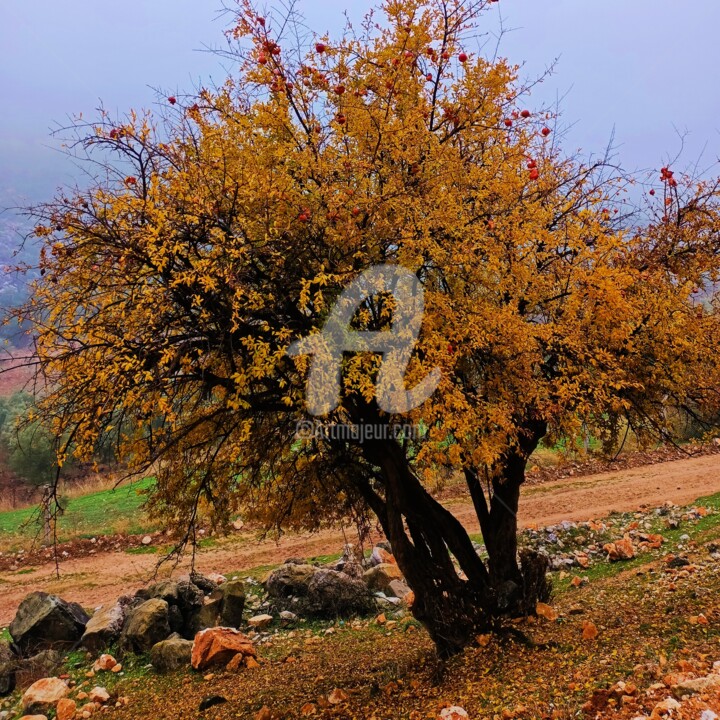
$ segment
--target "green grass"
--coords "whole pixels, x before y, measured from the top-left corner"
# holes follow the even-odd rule
[[[76,537],[92,537],[102,535],[110,535],[120,532],[131,534],[140,534],[153,530],[154,526],[147,518],[142,508],[145,498],[142,492],[150,487],[154,481],[151,477],[142,481],[68,500],[64,513],[58,519],[58,535],[61,542]],[[5,537],[20,544],[37,536],[41,529],[38,520],[38,508],[24,508],[0,513],[0,537]]]

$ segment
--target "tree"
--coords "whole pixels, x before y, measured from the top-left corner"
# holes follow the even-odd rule
[[[415,595],[414,615],[424,623],[443,657],[458,651],[505,616],[532,611],[548,591],[543,557],[517,554],[516,515],[527,459],[543,438],[573,437],[587,428],[609,445],[627,428],[642,437],[668,434],[667,406],[703,411],[718,399],[718,307],[696,305],[694,290],[718,279],[718,186],[691,182],[664,169],[659,207],[649,198],[647,222],[632,224],[625,194],[630,180],[601,163],[587,165],[560,152],[552,113],[527,109],[529,87],[518,81],[516,67],[471,53],[470,45],[486,2],[467,0],[385,2],[381,25],[369,18],[359,33],[350,30],[340,39],[301,37],[297,24],[260,17],[250,4],[241,4],[231,39],[238,70],[220,89],[170,103],[162,121],[134,114],[117,123],[104,113],[95,126],[77,125],[77,147],[87,150],[104,171],[90,187],[65,194],[34,211],[44,246],[39,279],[23,315],[33,321],[41,370],[49,388],[41,409],[80,457],[90,455],[100,438],[112,437],[133,468],[158,470],[150,507],[191,538],[201,507],[221,526],[240,510],[275,528],[316,528],[349,517],[378,520]],[[440,368],[440,385],[427,401],[403,414],[383,411],[375,387],[385,359],[376,352],[345,353],[339,407],[314,421],[321,432],[299,440],[296,423],[307,420],[308,355],[287,354],[291,344],[320,332],[348,284],[376,265],[405,267],[424,290],[424,317],[403,381],[411,389]],[[432,494],[442,467],[462,473],[475,506],[489,558],[483,562],[459,521]],[[391,292],[376,292],[355,312],[352,329],[378,332],[392,328],[397,303]],[[364,441],[332,432],[341,423],[373,428],[375,437]],[[425,429],[422,434],[394,433],[398,422]]]

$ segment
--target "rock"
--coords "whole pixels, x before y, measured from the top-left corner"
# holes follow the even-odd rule
[[[69,687],[64,681],[57,678],[44,678],[33,683],[25,692],[22,697],[22,706],[24,710],[36,711],[42,709],[55,706],[60,700],[68,695],[69,691]]]
[[[541,617],[542,617],[551,622],[553,622],[557,620],[559,616],[558,612],[552,607],[546,603],[538,602],[536,605],[536,614]]]
[[[193,668],[201,671],[211,667],[220,666],[225,666],[238,654],[255,658],[257,654],[251,640],[244,634],[231,628],[209,628],[198,633],[194,640],[191,658],[191,663]]]
[[[599,632],[595,624],[591,621],[584,621],[582,627],[582,635],[583,639],[588,640],[595,640],[598,636]]]
[[[219,573],[209,573],[207,576],[208,579],[213,582],[218,586],[220,586],[227,582],[227,577]]]
[[[349,699],[348,694],[341,689],[336,688],[328,695],[327,699],[330,704],[334,705],[338,705],[348,701]]]
[[[149,599],[133,610],[129,616],[121,635],[120,644],[123,649],[139,653],[146,652],[159,642],[167,638],[171,633],[168,617],[168,603],[160,599]]]
[[[288,611],[281,611],[279,615],[280,617],[282,627],[288,627],[294,625],[298,621],[298,617],[295,613]]]
[[[35,715],[25,715],[20,718],[20,720],[48,720],[46,716],[44,715],[39,715],[33,714]]]
[[[160,599],[165,601],[169,604],[178,604],[179,594],[179,588],[178,583],[170,580],[163,580],[149,586],[143,593],[143,599]]]
[[[26,656],[44,649],[70,647],[82,637],[89,617],[77,603],[68,603],[58,597],[42,592],[33,592],[22,601],[12,622],[9,627],[9,632],[22,655]]]
[[[656,718],[678,709],[681,707],[679,702],[673,698],[668,698],[655,705],[655,706],[652,712],[652,717]]]
[[[110,697],[109,693],[106,689],[102,687],[97,686],[88,692],[90,702],[96,703],[102,705],[109,701]]]
[[[114,605],[99,608],[88,621],[81,639],[81,646],[93,653],[100,652],[115,642],[120,636],[127,614],[127,605],[119,602]]]
[[[158,672],[165,673],[173,671],[190,665],[193,647],[193,642],[179,637],[164,640],[156,644],[151,648],[150,655],[150,659],[151,663]]]
[[[244,527],[244,522],[239,518],[238,518],[231,523],[233,530],[240,532]]]
[[[684,680],[675,685],[672,689],[674,694],[679,698],[685,695],[689,695],[703,693],[720,689],[720,675],[713,674],[701,678]]]
[[[404,580],[392,580],[389,584],[388,590],[390,595],[399,598],[403,600],[409,595],[411,591],[409,587]]]
[[[63,698],[59,700],[56,709],[56,720],[74,720],[77,707],[77,705],[75,701],[69,698]]]
[[[36,654],[29,658],[21,659],[17,662],[16,673],[17,684],[22,687],[27,687],[38,680],[53,676],[61,664],[63,657],[61,653],[55,650],[48,649]]]
[[[371,566],[376,566],[382,564],[395,564],[396,561],[393,555],[386,549],[380,546],[373,547],[373,550],[370,559]]]
[[[263,629],[267,627],[271,624],[273,620],[273,616],[268,614],[263,614],[252,617],[248,621],[248,625],[256,629]]]
[[[203,603],[195,612],[192,617],[188,628],[193,631],[192,636],[194,638],[196,634],[202,630],[218,626],[220,621],[220,615],[222,611],[222,592],[216,589],[209,597],[203,597]]]
[[[199,706],[199,711],[202,712],[210,708],[218,705],[227,703],[228,701],[225,697],[217,695],[213,695],[202,700]]]
[[[177,592],[178,594],[177,605],[182,615],[183,621],[183,627],[181,633],[185,639],[193,640],[196,632],[211,625],[200,625],[206,616],[199,617],[206,601],[205,594],[202,589],[189,580],[186,580],[177,582]]]
[[[393,594],[390,590],[390,583],[394,580],[404,580],[402,573],[396,564],[390,563],[382,563],[376,565],[365,572],[363,576],[363,579],[369,588],[374,591],[379,591],[388,594]]]
[[[357,614],[362,615],[372,613],[375,609],[375,602],[371,592],[362,580],[352,578],[342,573],[332,570],[319,570],[312,578],[308,585],[308,590],[306,610],[309,614],[324,618],[345,617]]]
[[[214,592],[218,588],[217,584],[207,577],[197,572],[192,572],[190,576],[190,581],[208,595]]]
[[[220,616],[220,621],[223,626],[236,628],[242,626],[242,619],[246,598],[245,587],[242,581],[236,579],[223,583],[221,587],[222,599],[222,608]]]
[[[266,590],[271,598],[289,598],[295,596],[303,597],[307,596],[310,581],[319,570],[317,567],[307,564],[286,563],[270,573],[265,582]]]
[[[469,717],[468,713],[461,707],[457,706],[454,706],[445,708],[439,713],[438,720],[467,720]]]
[[[635,551],[629,534],[625,534],[623,539],[604,545],[603,549],[608,553],[608,559],[613,562],[629,560],[635,557]]]
[[[105,672],[110,671],[118,664],[116,659],[112,655],[106,654],[102,654],[95,662],[92,668],[94,672]]]
[[[0,697],[4,697],[12,693],[16,686],[16,675],[18,659],[12,651],[8,642],[0,641]]]
[[[148,546],[152,544],[153,540],[151,536],[147,535],[143,537],[141,541],[143,546]]]

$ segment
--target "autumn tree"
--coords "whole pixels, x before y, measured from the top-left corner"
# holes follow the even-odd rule
[[[236,69],[220,89],[166,99],[161,118],[135,114],[117,122],[104,113],[95,126],[78,125],[76,147],[86,149],[103,170],[95,182],[34,210],[44,245],[39,280],[24,312],[33,322],[41,371],[49,389],[40,410],[82,458],[110,436],[134,470],[152,468],[158,477],[150,507],[191,538],[201,507],[221,526],[239,510],[274,528],[317,528],[348,517],[379,522],[415,595],[413,610],[444,656],[458,651],[505,616],[529,612],[548,594],[544,559],[516,552],[517,509],[527,461],[542,439],[574,438],[587,429],[610,446],[628,429],[641,437],[668,437],[670,406],[702,414],[718,397],[718,306],[697,302],[697,290],[718,279],[718,188],[664,172],[641,220],[628,217],[628,177],[563,154],[556,139],[554,114],[533,108],[516,66],[478,54],[477,36],[486,2],[474,0],[389,0],[357,30],[351,28],[340,38],[305,37],[292,18],[260,17],[250,4],[241,4],[229,36]],[[410,390],[439,367],[440,386],[423,404],[400,415],[381,408],[375,392],[384,357],[375,351],[344,354],[339,406],[314,421],[328,432],[297,438],[296,423],[309,419],[305,396],[311,357],[287,353],[292,344],[322,331],[339,295],[358,275],[379,264],[411,270],[425,292],[422,325],[403,381]],[[479,557],[465,528],[433,494],[447,469],[465,479],[489,556]],[[353,319],[353,328],[378,331],[393,327],[394,299],[380,291],[365,300]],[[411,423],[424,431],[358,441],[329,432],[340,423],[390,428]]]

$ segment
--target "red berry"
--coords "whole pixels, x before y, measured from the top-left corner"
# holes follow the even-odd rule
[[[650,195],[653,196],[656,194],[654,189],[651,189],[649,192]]]
[[[428,73],[426,76],[426,80],[427,82],[431,82],[433,81],[433,77],[432,74]]]
[[[265,27],[266,22],[264,17],[260,16],[258,16],[257,19],[258,24],[263,27]]]
[[[258,62],[262,65],[263,65],[267,64],[268,60],[266,55],[264,54],[260,54],[258,58]]]
[[[551,130],[547,127],[544,127],[541,132],[544,137],[546,137],[551,134]]]
[[[535,168],[533,168],[529,174],[529,178],[532,180],[537,180],[539,177],[539,171]]]
[[[535,169],[537,166],[536,160],[530,159],[527,164],[528,169]]]
[[[324,53],[327,49],[325,44],[320,42],[316,43],[315,48],[317,53]]]
[[[342,114],[337,114],[336,119],[337,123],[341,125],[345,124],[346,121],[346,117]]]
[[[352,210],[352,215],[356,217],[360,215],[361,214],[361,210],[359,207],[355,206]]]
[[[133,186],[137,184],[137,180],[136,178],[132,176],[128,176],[125,180],[125,184],[129,186]]]
[[[506,127],[510,127],[513,125],[513,121],[509,118],[504,119],[504,123]]]
[[[524,110],[519,114],[524,118],[528,118],[531,116],[531,112],[528,110]]]
[[[175,97],[173,96],[169,96],[168,98],[168,102],[172,105],[176,104],[177,101]]]
[[[342,85],[337,85],[334,90],[337,95],[343,95],[345,91],[345,87]]]
[[[467,62],[468,58],[467,54],[463,52],[461,52],[458,57],[458,60],[462,63],[463,63]]]

